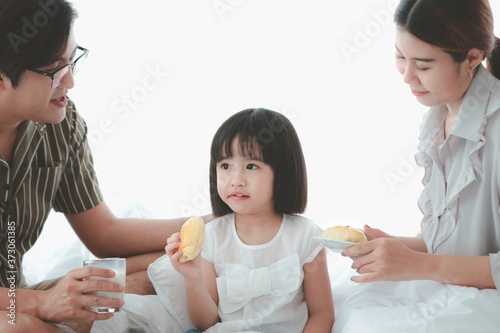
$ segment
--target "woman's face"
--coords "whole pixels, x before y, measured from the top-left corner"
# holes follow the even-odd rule
[[[471,78],[467,66],[466,61],[460,64],[454,62],[451,56],[438,47],[429,44],[418,39],[408,32],[398,27],[396,35],[396,63],[398,71],[403,75],[404,82],[408,84],[412,92],[420,103],[426,106],[433,106],[445,104],[449,107],[459,107],[468,88],[471,82]]]

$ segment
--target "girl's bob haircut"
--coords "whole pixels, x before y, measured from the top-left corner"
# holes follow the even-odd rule
[[[277,112],[261,108],[240,111],[229,118],[220,126],[213,138],[211,148],[210,175],[210,195],[213,212],[215,216],[223,216],[233,211],[220,197],[217,190],[217,165],[221,160],[232,157],[231,144],[234,139],[238,137],[240,153],[244,156],[249,156],[254,159],[260,160],[269,165],[274,170],[274,181],[273,188],[274,208],[276,212],[284,214],[300,214],[304,212],[307,202],[307,177],[304,157],[298,136],[291,122],[283,115]]]

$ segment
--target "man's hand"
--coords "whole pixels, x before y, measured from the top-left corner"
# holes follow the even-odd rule
[[[60,280],[56,286],[46,291],[40,292],[40,298],[38,301],[40,308],[37,317],[46,321],[59,322],[77,319],[92,320],[105,320],[111,318],[114,314],[99,314],[91,311],[89,308],[98,306],[105,307],[121,307],[125,304],[123,300],[90,295],[85,294],[97,291],[122,292],[124,286],[105,280],[86,280],[92,276],[97,276],[106,278],[110,278],[114,276],[115,272],[107,269],[89,266],[71,271],[64,277]]]

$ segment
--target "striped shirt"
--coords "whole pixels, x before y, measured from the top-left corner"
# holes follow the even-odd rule
[[[87,128],[85,122],[77,112],[73,102],[68,100],[65,119],[59,124],[46,124],[30,121],[23,121],[20,125],[15,148],[12,166],[8,165],[4,159],[0,159],[0,286],[10,288],[14,287],[19,288],[25,286],[21,264],[23,255],[31,248],[37,239],[52,208],[65,214],[73,214],[85,211],[96,206],[103,201],[93,166],[93,161],[87,139]]]

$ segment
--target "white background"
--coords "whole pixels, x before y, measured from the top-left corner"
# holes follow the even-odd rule
[[[360,227],[365,223],[394,234],[414,234],[419,230],[420,212],[415,202],[420,194],[422,171],[413,164],[419,127],[426,108],[420,105],[403,82],[394,65],[394,27],[391,18],[398,1],[252,0],[159,1],[73,0],[79,15],[75,28],[78,43],[91,51],[87,61],[76,79],[76,87],[69,94],[88,123],[89,133],[100,183],[105,193],[117,193],[140,202],[157,217],[172,217],[210,213],[208,186],[209,147],[213,135],[220,124],[232,114],[248,107],[266,107],[283,113],[289,117],[299,133],[305,154],[309,180],[309,202],[306,215],[324,227],[346,222]],[[493,0],[492,7],[500,20],[499,1]],[[150,75],[157,72],[156,80]]]
[[[209,147],[213,135],[222,122],[235,112],[251,107],[264,107],[285,113],[294,124],[301,139],[308,169],[309,199],[306,215],[324,228],[344,223],[359,227],[366,223],[396,235],[414,235],[418,232],[421,215],[416,202],[422,188],[420,181],[423,173],[414,163],[419,127],[426,108],[417,103],[394,66],[394,29],[392,17],[397,1],[366,0],[350,1],[316,0],[208,0],[200,1],[146,0],[73,0],[80,17],[75,24],[76,42],[90,50],[90,55],[76,78],[76,86],[69,94],[88,123],[89,136],[101,187],[106,197],[123,202],[137,201],[156,217],[163,218],[207,214],[211,211],[208,196]],[[495,17],[500,20],[500,0],[492,0]],[[59,241],[63,229],[57,227]]]

